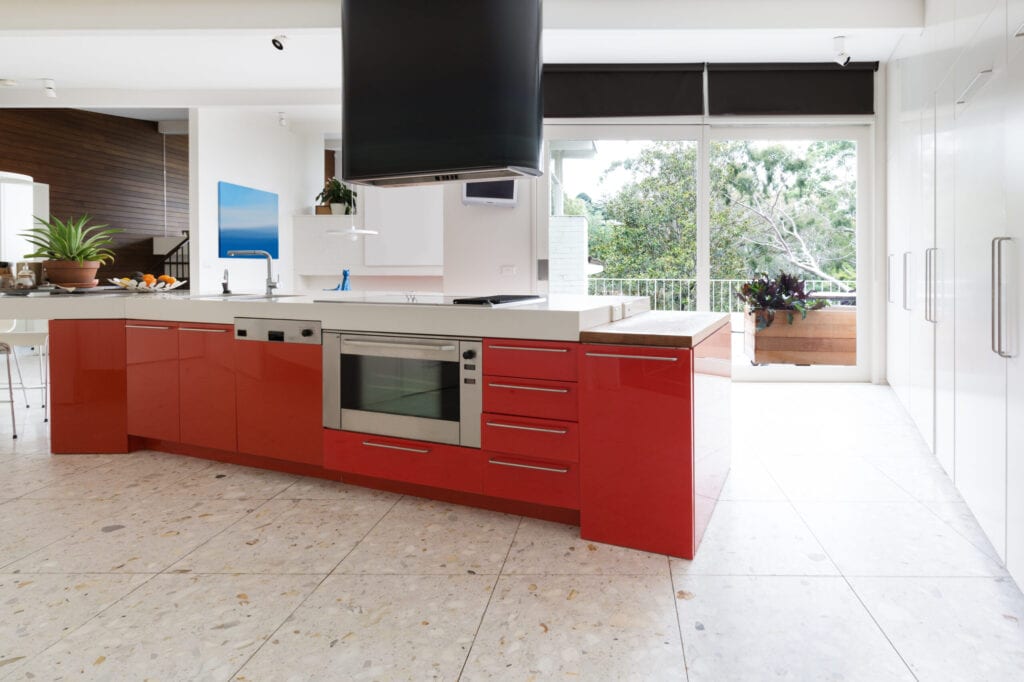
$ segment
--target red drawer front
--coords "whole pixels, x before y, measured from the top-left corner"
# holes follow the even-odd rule
[[[579,460],[579,436],[577,424],[573,422],[517,417],[490,413],[483,413],[481,440],[483,450],[568,462],[575,462]]]
[[[485,412],[546,418],[570,421],[576,421],[578,417],[578,392],[576,382],[562,382],[494,376],[484,376],[483,407]]]
[[[499,453],[483,453],[485,464],[483,479],[484,495],[570,509],[579,509],[579,475],[577,463],[556,462],[507,456]]]
[[[487,374],[499,376],[532,378],[550,380],[576,381],[578,372],[577,365],[578,343],[534,341],[511,339],[485,339],[483,369]]]
[[[482,492],[482,464],[477,450],[472,449],[350,432],[324,429],[325,468],[342,472],[477,494]]]

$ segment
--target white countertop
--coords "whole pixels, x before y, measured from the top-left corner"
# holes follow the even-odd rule
[[[325,329],[464,336],[576,341],[581,331],[649,310],[649,299],[645,297],[611,296],[550,296],[540,302],[492,308],[468,305],[441,305],[406,303],[369,303],[366,299],[379,296],[380,292],[338,292],[326,291],[311,295],[293,295],[275,300],[243,300],[242,296],[223,297],[173,292],[162,294],[128,293],[91,293],[45,296],[0,296],[0,319],[140,319],[229,324],[237,317],[318,320]]]

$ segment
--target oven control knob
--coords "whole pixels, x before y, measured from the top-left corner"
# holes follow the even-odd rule
[[[301,330],[301,336],[304,337],[309,337],[313,336],[313,330],[308,328]]]
[[[473,360],[476,356],[476,351],[472,350],[467,350],[463,352],[462,357],[467,360]]]

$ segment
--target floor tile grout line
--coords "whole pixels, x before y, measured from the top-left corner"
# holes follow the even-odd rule
[[[37,652],[17,666],[14,670],[10,671],[12,673],[21,668],[31,661],[43,655],[48,651],[58,645],[70,636],[98,618],[143,587],[151,582],[160,574],[158,573],[150,574],[121,574],[124,575],[149,575],[149,578],[141,581],[138,585],[121,596],[83,621],[76,627],[70,630],[62,631],[61,636],[41,650]],[[87,572],[74,572],[62,574],[65,575],[91,575]]]
[[[324,583],[334,572],[352,553],[359,545],[391,512],[405,496],[401,494],[380,517],[345,554],[330,571],[323,575],[319,581],[308,593],[281,621],[278,625],[241,664],[232,674],[227,677],[225,682],[229,682],[236,677],[249,663],[275,636],[294,615]]]
[[[842,579],[869,617],[889,644],[892,649],[903,663],[915,681],[919,679],[909,663],[892,640],[888,634],[865,603],[845,574]]]
[[[248,510],[241,516],[201,542],[170,563],[160,571],[161,574],[166,573],[174,566],[183,561],[200,548],[208,545],[209,543],[253,514],[270,502],[272,498],[263,500],[257,505],[250,510]],[[282,511],[281,516],[286,512]]]
[[[686,653],[686,648],[682,633],[682,627],[678,602],[679,600],[676,589],[675,578],[672,568],[672,562],[671,557],[666,556],[670,581],[671,591],[671,597],[674,609],[681,650],[683,658],[685,679],[689,681],[689,668]]]
[[[998,554],[994,555],[969,537],[959,529],[932,509],[929,503],[940,503],[963,504],[970,513],[971,510],[963,500],[950,502],[941,500],[921,501],[921,503],[929,512],[971,545],[1002,568],[1006,568],[1002,561],[998,558]],[[971,512],[972,518],[974,518],[973,512]],[[974,523],[978,524],[976,518]]]
[[[498,583],[503,576],[505,567],[514,545],[523,522],[524,517],[520,516],[515,530],[513,534],[500,569],[492,585],[488,599],[482,611],[479,619],[472,639],[467,649],[465,658],[458,674],[456,678],[456,682],[460,681],[465,673],[465,669],[468,664],[485,618],[497,589]]]
[[[909,664],[890,637],[861,599],[845,574],[842,567],[837,563],[803,515],[792,501],[789,500],[794,512],[801,521],[829,560],[839,573],[839,577],[847,587],[880,633],[903,664],[914,680],[918,679]],[[788,495],[784,489],[783,494],[789,499]],[[770,470],[768,476],[772,476]]]

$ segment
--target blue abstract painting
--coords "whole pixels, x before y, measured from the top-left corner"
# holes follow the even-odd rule
[[[261,250],[269,252],[276,260],[279,256],[278,194],[220,181],[218,185],[219,211],[219,258],[227,258],[229,250]]]

